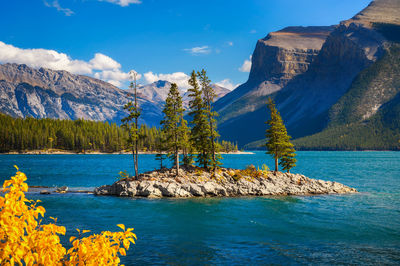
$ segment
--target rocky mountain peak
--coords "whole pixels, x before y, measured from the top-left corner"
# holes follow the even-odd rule
[[[357,23],[362,24],[367,27],[372,27],[374,23],[380,23],[393,24],[400,25],[400,0],[374,0],[364,9],[352,18],[352,19],[342,22],[347,25],[351,23]]]

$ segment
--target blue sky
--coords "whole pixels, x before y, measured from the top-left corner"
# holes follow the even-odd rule
[[[235,0],[226,1],[214,0],[194,1],[184,0],[15,0],[2,0],[0,4],[2,29],[0,33],[0,62],[4,63],[8,61],[27,64],[36,67],[41,66],[68,70],[75,73],[90,75],[109,81],[122,88],[126,87],[127,72],[132,69],[143,75],[140,82],[144,84],[159,78],[177,80],[178,85],[184,84],[185,74],[189,74],[192,69],[205,68],[213,82],[219,82],[231,88],[247,80],[248,73],[239,70],[245,61],[252,54],[257,40],[264,37],[270,32],[289,26],[333,25],[351,17],[369,4],[370,0],[249,0],[245,1]]]

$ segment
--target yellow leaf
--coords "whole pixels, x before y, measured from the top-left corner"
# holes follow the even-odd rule
[[[124,239],[123,242],[124,248],[129,249],[130,242],[128,241],[130,240]]]
[[[14,166],[18,171],[19,169],[15,164]]]
[[[119,251],[120,254],[124,256],[126,256],[126,252],[124,248],[120,248]]]
[[[125,225],[123,224],[117,224],[118,228],[119,226],[124,232],[125,230]]]
[[[75,236],[71,236],[69,240],[71,242],[75,239],[77,238]]]
[[[83,230],[82,233],[83,234],[90,232],[90,230]]]

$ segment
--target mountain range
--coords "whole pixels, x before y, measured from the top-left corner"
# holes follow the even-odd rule
[[[252,56],[252,64],[248,80],[233,91],[213,85],[218,96],[213,108],[219,113],[218,126],[222,139],[237,142],[241,147],[256,148],[264,144],[265,122],[269,115],[267,110],[266,101],[270,97],[274,100],[297,147],[303,149],[400,149],[400,0],[375,0],[352,18],[341,22],[337,25],[304,27],[295,26],[269,33],[265,38],[258,40]],[[16,117],[32,116],[38,118],[83,119],[117,122],[126,115],[122,106],[132,98],[130,90],[122,90],[106,82],[85,76],[72,74],[66,71],[56,71],[44,68],[34,69],[25,65],[3,64],[0,68],[0,112]],[[162,107],[172,83],[160,80],[148,85],[138,86],[139,102],[142,112],[140,122],[151,126],[158,125],[162,117]],[[188,107],[188,92],[182,91],[185,108]]]
[[[93,78],[81,75],[75,75],[65,71],[57,71],[45,68],[35,69],[25,65],[11,64],[2,64],[0,68],[0,112],[16,117],[52,118],[63,119],[82,119],[114,122],[119,124],[122,118],[128,114],[122,108],[129,100],[133,100],[131,91],[120,89],[106,82]],[[157,81],[150,84],[138,87],[138,102],[142,112],[139,122],[152,126],[158,126],[162,118],[162,108],[172,83],[165,81]],[[229,90],[216,85],[212,85],[220,97],[226,94]],[[182,91],[185,106],[188,106],[188,97],[187,92]]]

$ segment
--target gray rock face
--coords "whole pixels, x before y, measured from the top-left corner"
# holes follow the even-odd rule
[[[181,170],[178,177],[175,176],[175,170],[166,170],[149,172],[140,175],[138,180],[120,180],[111,185],[102,186],[95,189],[94,193],[97,195],[108,195],[126,197],[148,197],[152,198],[167,197],[181,198],[194,197],[224,197],[247,196],[288,195],[340,194],[345,193],[356,193],[357,190],[336,182],[311,179],[299,174],[282,173],[280,172],[276,173],[271,172],[267,175],[254,178],[248,176],[244,176],[238,180],[234,179],[234,169],[222,169],[215,177],[211,177],[210,173],[204,172],[199,175],[199,171],[193,168],[187,168]]]
[[[74,75],[66,71],[57,71],[41,68],[36,70],[25,65],[11,64],[0,65],[0,111],[15,117],[22,117],[31,116],[37,118],[44,118],[75,119],[81,118],[89,120],[107,121],[120,123],[121,118],[127,115],[122,107],[127,103],[130,98],[126,91],[121,90],[106,82],[85,76],[79,75]],[[157,125],[162,118],[161,111],[161,107],[143,98],[139,98],[139,105],[142,110],[141,122],[144,122],[149,125]]]

